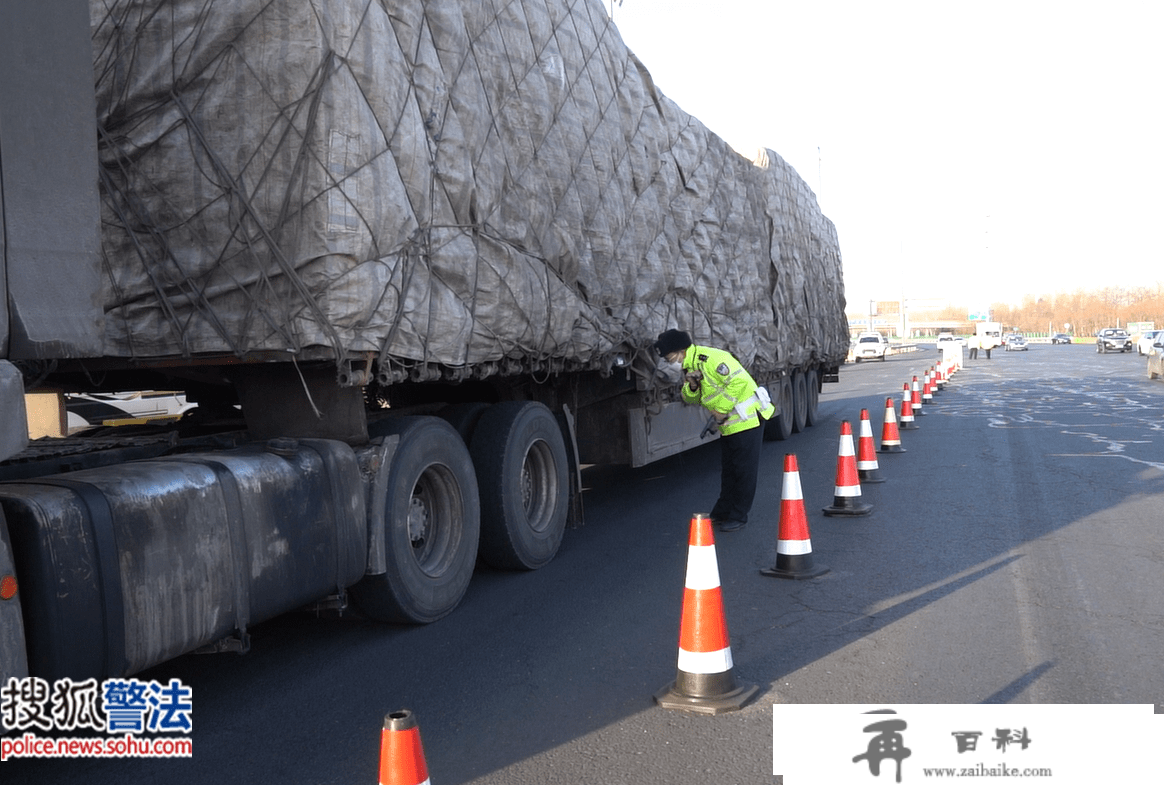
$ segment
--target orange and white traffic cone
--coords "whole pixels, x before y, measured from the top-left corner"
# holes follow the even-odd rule
[[[891,397],[887,397],[882,432],[880,452],[887,453],[899,453],[907,451],[901,445],[900,436],[898,429],[893,400]]]
[[[933,368],[926,370],[923,379],[923,385],[922,394],[923,404],[929,404],[933,403],[936,384],[933,377]]]
[[[916,429],[920,427],[916,422],[913,414],[912,397],[909,384],[905,383],[903,386],[903,393],[900,418],[900,430],[907,430]]]
[[[761,573],[768,576],[792,579],[804,579],[816,577],[829,571],[829,567],[814,565],[809,530],[795,454],[786,454],[785,458],[775,563],[774,567],[761,569]]]
[[[862,501],[860,481],[858,476],[850,422],[844,419],[841,427],[833,505],[822,509],[825,514],[831,516],[860,516],[872,512],[872,505]]]
[[[698,512],[691,520],[684,596],[680,628],[677,679],[654,695],[660,707],[709,714],[715,714],[740,709],[758,690],[758,686],[736,684],[728,631],[724,610],[710,516]]]
[[[859,435],[856,462],[859,480],[863,483],[883,483],[886,479],[880,472],[875,450],[868,410],[863,408],[860,413]]]
[[[385,715],[381,738],[381,749],[379,775],[379,785],[429,785],[430,781],[421,742],[419,730],[415,717],[411,711],[406,709]]]
[[[918,377],[915,375],[912,379],[912,387],[911,400],[912,412],[915,416],[922,416],[926,415],[923,406],[923,395]]]

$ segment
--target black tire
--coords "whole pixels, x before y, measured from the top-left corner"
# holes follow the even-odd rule
[[[399,434],[399,442],[388,470],[384,503],[387,571],[383,574],[366,576],[351,589],[354,601],[369,617],[381,621],[404,623],[430,623],[448,614],[459,604],[469,585],[476,562],[480,532],[480,509],[477,481],[469,451],[452,426],[437,417],[397,417],[376,422],[373,436]]]
[[[782,441],[788,439],[792,434],[792,425],[794,405],[791,377],[784,376],[778,381],[774,399],[778,406],[779,412],[765,423],[764,439],[770,441]]]
[[[460,435],[466,445],[471,444],[472,437],[481,416],[489,408],[489,404],[484,402],[465,402],[447,405],[437,412],[437,416],[449,423]]]
[[[793,393],[793,407],[792,430],[795,434],[801,432],[807,427],[807,418],[808,396],[806,378],[802,371],[796,370],[793,375],[792,381]]]
[[[482,509],[481,557],[487,564],[500,569],[537,569],[549,563],[555,556],[563,538],[568,508],[569,486],[567,455],[562,432],[552,411],[538,402],[510,401],[493,405],[481,416],[470,447],[481,495]]]
[[[811,369],[806,372],[807,403],[806,412],[806,426],[812,426],[817,421],[820,389],[820,377],[819,372],[815,369]]]

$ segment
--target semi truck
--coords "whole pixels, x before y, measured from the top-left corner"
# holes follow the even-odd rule
[[[551,562],[571,521],[581,522],[581,467],[599,462],[643,466],[707,442],[699,409],[686,406],[651,344],[670,326],[734,353],[771,392],[779,413],[765,424],[766,436],[782,440],[813,423],[821,383],[835,381],[849,345],[837,234],[804,181],[772,150],[746,159],[658,91],[597,0],[483,4],[446,0],[240,0],[230,3],[153,0],[46,0],[5,4],[0,32],[0,399],[0,685],[31,674],[48,680],[125,677],[190,651],[246,651],[254,624],[298,608],[356,608],[367,617],[393,623],[431,623],[457,608],[479,559],[502,569],[535,570]],[[65,400],[161,390],[191,405],[181,416],[29,440],[27,413],[34,397],[67,422]]]

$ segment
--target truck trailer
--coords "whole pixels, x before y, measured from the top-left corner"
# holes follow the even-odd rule
[[[849,346],[837,232],[797,173],[770,149],[746,159],[658,91],[597,0],[493,4],[440,0],[241,0],[226,4],[168,0],[46,0],[4,4],[0,50],[0,399],[0,685],[31,674],[49,680],[124,677],[194,650],[246,651],[252,625],[298,608],[355,606],[369,618],[398,623],[430,623],[454,611],[479,559],[500,568],[530,570],[551,562],[571,520],[581,521],[581,466],[599,463],[642,465],[702,444],[705,414],[680,402],[678,385],[650,347],[671,326],[733,353],[772,394],[779,413],[765,425],[767,437],[783,439],[813,423],[821,383],[835,380]],[[178,417],[29,440],[25,402],[46,395],[65,423],[64,400],[159,389],[196,405]]]

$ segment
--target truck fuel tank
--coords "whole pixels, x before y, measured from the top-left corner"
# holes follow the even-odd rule
[[[248,626],[322,598],[357,581],[366,571],[367,526],[362,485],[353,450],[340,441],[280,439],[220,453],[199,453],[127,463],[0,485],[0,507],[7,519],[21,587],[30,674],[48,679],[125,676],[233,634],[244,637]]]

